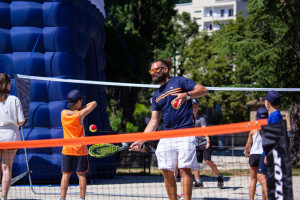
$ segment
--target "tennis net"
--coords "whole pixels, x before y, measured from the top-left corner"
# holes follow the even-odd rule
[[[203,190],[198,187],[193,187],[193,199],[249,199],[249,193],[250,173],[248,159],[244,155],[244,149],[250,130],[257,129],[266,124],[266,121],[250,121],[221,125],[212,124],[204,128],[199,128],[165,131],[160,127],[158,131],[146,134],[141,133],[149,121],[151,114],[151,96],[157,87],[156,85],[140,85],[120,84],[116,85],[98,82],[92,82],[41,78],[21,76],[16,78],[17,86],[16,90],[22,103],[27,122],[20,132],[24,142],[16,142],[3,145],[7,149],[18,149],[13,166],[13,183],[8,195],[10,199],[59,199],[61,194],[61,177],[62,145],[85,145],[89,147],[94,144],[109,143],[121,147],[129,146],[132,142],[140,140],[147,141],[144,146],[147,151],[142,152],[120,151],[114,155],[103,158],[88,157],[89,161],[89,171],[87,175],[87,189],[86,199],[168,199],[162,174],[158,168],[155,152],[159,138],[172,138],[190,136],[210,136],[212,144],[212,154],[211,159],[219,172],[207,162],[200,163],[200,174],[203,185]],[[83,94],[85,103],[95,100],[99,103],[97,107],[87,118],[84,123],[86,137],[67,141],[63,139],[63,132],[60,120],[61,111],[66,108],[67,102],[66,97],[68,92],[73,89],[79,89]],[[67,199],[79,199],[79,192],[78,177],[73,173],[70,178]],[[208,122],[212,121],[216,115],[217,109],[204,111],[208,114]],[[180,196],[183,190],[180,183],[180,172],[176,177],[178,195]],[[254,199],[261,199],[261,189],[258,182]],[[220,189],[218,185],[218,173],[223,175],[224,184]],[[293,176],[295,192],[300,181],[299,176]],[[90,132],[89,127],[92,123],[97,126],[97,132]]]

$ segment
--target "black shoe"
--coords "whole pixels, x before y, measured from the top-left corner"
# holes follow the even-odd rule
[[[201,180],[200,178],[200,180],[196,180],[194,184],[194,187],[203,188],[204,188],[203,183]]]
[[[218,188],[222,188],[224,185],[224,179],[222,174],[220,174],[217,179],[218,183],[217,186]]]

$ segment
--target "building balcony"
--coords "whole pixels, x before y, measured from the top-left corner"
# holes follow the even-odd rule
[[[235,2],[237,0],[215,0],[216,3],[225,2]]]
[[[207,17],[203,17],[202,20],[203,22],[216,21],[222,21],[233,20],[236,18],[233,16],[223,16],[225,17],[217,16],[211,16]]]

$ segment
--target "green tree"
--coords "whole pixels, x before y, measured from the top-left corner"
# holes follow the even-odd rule
[[[217,40],[215,35],[211,36],[204,34],[200,34],[199,37],[194,39],[186,48],[181,59],[185,60],[183,67],[186,73],[184,73],[193,80],[201,85],[213,87],[232,86],[240,86],[235,77],[234,67],[230,59],[220,56],[216,50],[216,46],[218,46]],[[214,116],[209,121],[214,124],[221,123],[229,123],[243,121],[249,118],[243,104],[244,106],[249,99],[249,95],[245,95],[245,92],[233,92],[215,91],[209,93],[206,97],[199,98],[201,106],[212,108],[220,107],[221,114],[221,118]]]
[[[174,76],[182,76],[184,73],[183,63],[186,61],[181,55],[182,55],[184,50],[191,40],[197,36],[199,27],[195,19],[191,19],[190,13],[184,12],[181,14],[177,14],[172,20],[172,24],[174,28],[173,32],[167,36],[168,42],[163,50],[157,49],[155,51],[155,57],[162,59],[169,58],[173,58],[173,62],[174,66],[172,71]]]
[[[186,13],[185,14],[176,16],[176,11],[174,10],[175,0],[169,0],[147,1],[143,0],[133,1],[126,0],[124,1],[112,0],[106,2],[107,12],[107,16],[105,25],[106,35],[106,44],[105,49],[107,61],[105,71],[108,81],[121,82],[137,82],[150,83],[151,77],[148,72],[151,62],[156,59],[161,58],[172,57],[184,49],[187,40],[198,32],[198,27],[195,21],[191,21],[190,15]],[[121,123],[121,131],[125,131],[127,122],[135,123],[133,114],[135,109],[135,105],[138,100],[143,101],[143,97],[146,96],[148,101],[149,94],[142,93],[148,91],[130,87],[107,87],[108,98],[115,99],[111,106],[115,107],[113,114],[115,117],[117,111],[122,110],[123,112]],[[126,44],[127,52],[122,44],[123,41]],[[126,54],[130,51],[130,57]],[[180,20],[180,25],[176,20]],[[121,42],[120,35],[123,37]],[[131,59],[135,65],[134,68]]]
[[[296,88],[300,88],[300,80],[299,82],[300,72],[299,68],[300,64],[300,23],[299,19],[300,13],[300,1],[296,0],[278,0],[274,1],[270,0],[264,0],[260,2],[252,1],[250,5],[250,10],[253,16],[252,25],[257,28],[257,32],[258,39],[264,38],[266,43],[269,45],[269,49],[274,52],[273,57],[270,57],[269,61],[273,64],[268,71],[271,74],[268,74],[269,81],[267,82],[269,86]],[[300,166],[300,108],[300,95],[297,93],[290,93],[285,95],[285,97],[291,100],[291,143],[290,143],[292,163],[293,166]],[[266,78],[259,77],[260,80]],[[258,33],[259,29],[262,33]],[[267,70],[266,67],[262,70]]]
[[[254,85],[257,87],[299,88],[300,84],[299,78],[300,74],[299,66],[300,62],[300,23],[298,19],[300,15],[300,1],[292,0],[291,1],[279,0],[253,0],[249,2],[248,8],[249,18],[243,19],[240,15],[236,21],[224,26],[215,34],[218,45],[216,49],[220,56],[229,58],[236,67],[236,71],[235,75],[237,80],[242,84]],[[300,166],[300,150],[299,146],[300,142],[300,95],[297,93],[282,93],[282,105],[291,105],[291,144],[290,142],[292,162],[293,166]],[[244,25],[238,23],[244,20]],[[259,95],[264,97],[264,94]]]
[[[171,22],[176,13],[174,9],[175,1],[166,0],[150,1],[141,0],[135,1],[124,0],[126,1],[111,0],[106,2],[106,8],[107,16],[105,25],[106,37],[106,41],[105,50],[107,58],[105,72],[108,81],[121,82],[136,82],[134,83],[143,82],[150,83],[150,77],[148,72],[151,61],[153,61],[154,49],[164,49],[168,41],[167,36],[171,34],[174,30]],[[126,131],[126,122],[133,122],[133,113],[135,109],[135,104],[138,98],[139,89],[132,87],[107,87],[108,98],[114,99],[113,106],[115,107],[113,115],[117,115],[117,111],[122,110],[121,130],[117,131]],[[123,43],[125,43],[127,50],[124,48]],[[129,52],[130,56],[126,53]]]

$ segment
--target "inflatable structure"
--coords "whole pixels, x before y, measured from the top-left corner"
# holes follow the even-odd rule
[[[103,50],[105,41],[105,34],[103,29],[105,18],[103,1],[97,1],[79,0],[34,0],[30,1],[10,0],[0,0],[0,72],[8,73],[13,78],[15,74],[19,74],[35,76],[105,81],[105,55]],[[24,127],[24,140],[32,140],[58,138],[63,138],[63,133],[60,118],[61,111],[66,108],[67,104],[66,96],[71,89],[79,89],[86,98],[87,102],[94,100],[98,101],[98,106],[88,117],[85,122],[86,130],[89,124],[96,124],[99,131],[106,131],[110,130],[108,117],[106,111],[107,106],[105,88],[101,86],[45,81],[30,80],[30,99],[28,127]],[[28,158],[32,179],[41,181],[60,180],[61,176],[61,147],[52,148],[28,149]],[[90,169],[89,176],[95,178],[114,177],[116,168],[116,162],[114,157],[102,159],[94,159],[90,157]],[[13,169],[13,177],[27,170],[25,155],[23,150],[19,150],[15,158]],[[15,93],[15,88],[10,92]],[[86,131],[86,135],[92,134]]]

